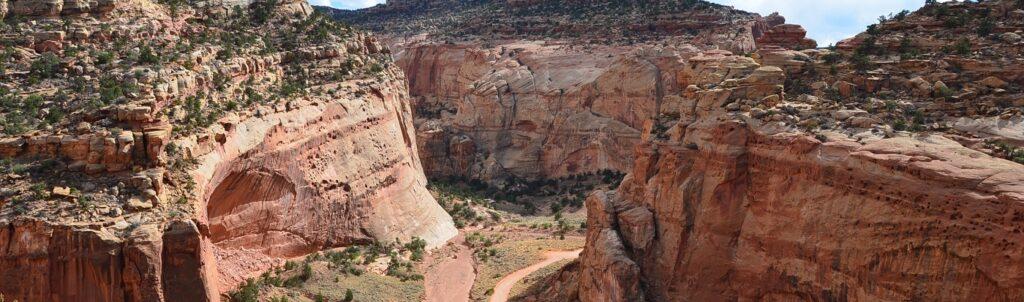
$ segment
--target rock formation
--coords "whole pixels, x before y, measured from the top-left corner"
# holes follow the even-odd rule
[[[761,37],[757,39],[757,43],[758,47],[774,46],[796,50],[809,49],[817,47],[817,43],[813,40],[806,38],[806,32],[802,26],[794,24],[781,24],[768,29]]]
[[[66,2],[53,4],[15,0],[7,17],[32,20],[1,28],[4,45],[15,45],[3,51],[0,87],[0,269],[0,292],[6,299],[24,301],[218,301],[221,293],[287,258],[357,243],[407,241],[418,237],[435,247],[456,234],[452,220],[426,191],[405,79],[388,56],[389,50],[367,34],[354,31],[312,11],[306,2],[205,3],[193,5],[139,1],[100,10]],[[68,21],[47,18],[63,14]],[[71,17],[86,12],[95,16]]]
[[[1019,97],[1020,87],[998,91],[990,87],[1022,85],[1019,74],[976,67],[1021,56],[1021,51],[1006,49],[989,35],[963,37],[999,50],[991,53],[962,51],[954,56],[924,49],[914,58],[887,65],[885,55],[860,45],[847,54],[815,50],[790,52],[771,49],[754,56],[760,60],[709,51],[689,59],[677,77],[686,86],[678,119],[662,127],[637,147],[635,165],[618,190],[593,193],[588,199],[587,246],[579,261],[551,277],[543,294],[523,298],[528,301],[718,301],[741,300],[801,301],[962,301],[966,300],[1013,301],[1024,299],[1021,249],[1024,213],[1024,158],[1018,149],[1019,113],[1012,107],[987,102]],[[879,26],[894,35],[923,40],[919,27],[900,25],[934,18],[933,11],[947,11],[940,16],[1005,11],[1011,0],[977,4],[934,4]],[[951,74],[932,66],[953,61],[971,61],[969,71]],[[1001,30],[1019,31],[1019,21],[989,16]],[[922,77],[944,74],[943,82],[932,85]],[[868,46],[886,31],[862,35]],[[821,64],[831,65],[829,73],[817,71]],[[879,69],[856,71],[867,64]],[[833,61],[848,55],[851,62]],[[947,34],[942,39],[961,39]]]
[[[672,70],[680,69],[680,59],[695,54],[698,46],[745,52],[756,51],[755,40],[786,21],[779,15],[763,17],[700,1],[685,2],[497,1],[461,2],[441,1],[393,1],[360,11],[331,11],[336,17],[367,29],[383,32],[396,51],[397,63],[407,74],[415,104],[421,157],[428,176],[461,176],[502,184],[513,183],[518,179],[550,179],[607,170],[626,171],[633,163],[633,151],[645,122],[663,116],[665,104],[673,103],[683,89]],[[580,14],[593,15],[589,18],[575,18]]]

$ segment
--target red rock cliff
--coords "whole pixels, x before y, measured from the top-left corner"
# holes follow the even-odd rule
[[[425,188],[426,181],[418,155],[409,96],[402,72],[391,62],[389,50],[372,37],[313,14],[305,1],[274,2],[279,6],[261,7],[261,1],[247,7],[269,15],[265,19],[223,11],[248,2],[222,1],[207,7],[177,7],[144,1],[121,6],[109,12],[89,11],[104,18],[68,18],[59,32],[46,17],[69,13],[66,7],[40,15],[13,10],[16,17],[36,18],[18,28],[22,35],[9,35],[5,26],[0,41],[12,44],[18,56],[6,57],[0,88],[3,105],[37,99],[33,113],[50,116],[44,125],[39,118],[17,120],[23,107],[0,109],[0,295],[11,301],[216,301],[239,282],[289,258],[356,243],[408,241],[415,237],[424,239],[429,247],[439,246],[457,233],[452,221]],[[195,38],[198,33],[219,37],[243,36],[261,41],[223,50],[230,41]],[[148,62],[120,58],[131,51],[113,45],[119,43],[150,50]],[[102,63],[79,52],[52,52],[63,47],[89,49],[94,53],[108,52],[114,58]],[[28,77],[30,67],[45,61],[49,66],[44,77]],[[300,22],[318,30],[312,34],[292,26]],[[15,2],[19,8],[39,1]]]
[[[819,300],[824,301],[959,301],[977,299],[988,301],[1016,301],[1024,298],[1024,273],[1019,268],[1024,262],[1022,224],[1024,217],[1024,166],[971,149],[941,133],[860,139],[831,134],[812,137],[745,114],[730,113],[728,103],[749,98],[769,101],[784,78],[779,67],[759,67],[744,57],[704,55],[691,59],[679,78],[695,79],[685,98],[696,100],[693,106],[683,106],[679,123],[667,132],[667,139],[654,139],[639,145],[634,167],[617,191],[593,193],[587,201],[588,219],[587,245],[579,264],[556,276],[546,294],[530,298],[536,300],[623,301]],[[708,80],[722,85],[707,86]]]

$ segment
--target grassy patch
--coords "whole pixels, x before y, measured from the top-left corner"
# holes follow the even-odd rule
[[[319,294],[325,297],[327,301],[344,301],[347,290],[351,289],[355,301],[378,301],[382,302],[389,301],[418,301],[422,299],[425,291],[422,280],[413,280],[403,281],[399,278],[390,276],[384,276],[372,273],[368,273],[358,276],[343,274],[334,274],[335,270],[331,270],[324,268],[325,274],[318,276],[307,282],[301,287],[301,291],[313,295]]]
[[[486,260],[481,259],[480,253],[476,253],[478,274],[470,296],[472,300],[484,300],[488,299],[494,286],[506,275],[529,266],[544,259],[543,254],[546,251],[575,250],[584,247],[584,238],[571,237],[564,240],[554,239],[533,239],[517,241],[510,241],[497,244],[487,249],[487,255]]]
[[[509,225],[524,227],[541,230],[548,229],[555,229],[558,225],[558,220],[554,214],[549,216],[526,216],[511,218],[508,222]],[[586,222],[586,210],[580,210],[572,213],[563,213],[561,217],[563,221],[574,229],[579,228],[581,224]]]

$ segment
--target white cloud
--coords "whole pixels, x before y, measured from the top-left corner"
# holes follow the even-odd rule
[[[810,37],[818,41],[820,46],[825,46],[854,35],[865,30],[866,26],[877,22],[879,16],[896,13],[904,9],[914,11],[925,3],[921,0],[711,0],[711,2],[734,6],[738,9],[767,15],[773,12],[778,12],[787,18],[787,23],[801,24],[807,30]]]
[[[331,1],[329,0],[308,0],[311,5],[320,6],[329,6],[331,5]]]
[[[356,9],[370,7],[384,2],[387,0],[311,0],[309,1],[325,2],[329,2],[331,7],[346,9]]]

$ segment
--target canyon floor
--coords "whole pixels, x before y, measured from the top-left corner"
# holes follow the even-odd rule
[[[518,0],[394,0],[356,12],[313,7],[305,0],[0,0],[0,301],[191,302],[390,301],[1024,301],[1024,31],[1024,0],[929,1],[918,11],[891,12],[858,34],[829,47],[819,47],[801,26],[778,14],[763,16],[700,0],[602,1]]]
[[[359,246],[321,252],[283,262],[259,276],[245,281],[239,289],[227,294],[234,301],[247,301],[252,297],[268,298],[272,301],[429,301],[434,302],[479,301],[505,301],[514,300],[578,256],[584,244],[585,210],[575,204],[575,197],[585,188],[608,188],[618,181],[592,176],[566,181],[564,192],[556,193],[553,185],[535,184],[539,189],[533,194],[516,195],[517,202],[495,200],[487,196],[507,194],[483,184],[449,180],[434,180],[428,187],[431,193],[454,218],[461,228],[458,235],[439,248],[429,250],[417,241],[387,245],[378,244]]]

